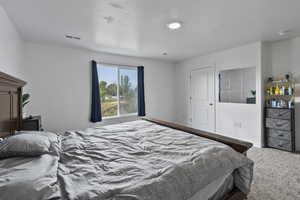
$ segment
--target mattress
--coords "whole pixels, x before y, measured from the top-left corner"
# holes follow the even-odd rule
[[[229,173],[225,175],[220,177],[209,184],[207,186],[200,190],[190,198],[187,200],[217,200],[221,199],[224,195],[232,190],[234,185],[234,177],[232,173]]]
[[[234,186],[246,194],[250,191],[253,174],[253,162],[227,145],[180,131],[141,120],[132,122],[89,129],[85,131],[70,131],[60,135],[61,147],[59,155],[44,155],[40,157],[23,159],[19,158],[0,160],[0,199],[45,200],[53,199],[62,200],[90,200],[94,199],[109,200],[192,200],[206,199],[214,200],[221,196],[231,186],[234,178]],[[233,172],[233,175],[226,176]]]

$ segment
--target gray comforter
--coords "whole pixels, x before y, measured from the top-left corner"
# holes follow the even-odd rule
[[[27,196],[22,195],[22,200],[49,199],[78,200],[186,200],[217,178],[234,171],[235,185],[245,193],[249,192],[252,179],[253,162],[224,144],[144,121],[132,122],[91,129],[84,131],[67,132],[61,136],[61,152],[58,159],[43,156],[46,162],[39,162],[44,169],[32,171],[28,170],[22,173],[36,173],[35,177],[43,177],[42,181],[31,177],[31,181],[10,179],[9,186],[3,189],[8,180],[0,179],[0,199],[4,199],[6,192],[15,191],[16,186],[20,192],[26,187]],[[8,176],[9,173],[14,174],[13,170],[4,173],[0,166],[0,174]],[[16,191],[8,200],[19,199]]]

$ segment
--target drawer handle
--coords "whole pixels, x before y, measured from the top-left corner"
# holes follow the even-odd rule
[[[284,146],[280,144],[277,146],[282,147]]]
[[[283,137],[284,135],[283,134],[279,134],[278,136]]]
[[[275,123],[275,126],[280,127],[284,125],[286,123]]]

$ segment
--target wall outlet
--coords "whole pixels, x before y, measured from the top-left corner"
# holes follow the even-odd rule
[[[234,122],[234,127],[241,128],[242,128],[242,122]]]

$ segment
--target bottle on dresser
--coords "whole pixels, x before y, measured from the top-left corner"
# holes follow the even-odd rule
[[[280,91],[278,83],[275,88],[275,95],[280,95]]]
[[[288,95],[293,95],[293,89],[291,85],[292,84],[289,84],[288,91]]]
[[[294,108],[294,104],[295,98],[293,97],[289,100],[288,104],[288,108]]]
[[[289,95],[289,88],[287,84],[284,88],[284,95]]]
[[[285,87],[282,85],[280,89],[280,95],[284,95],[285,93]]]

